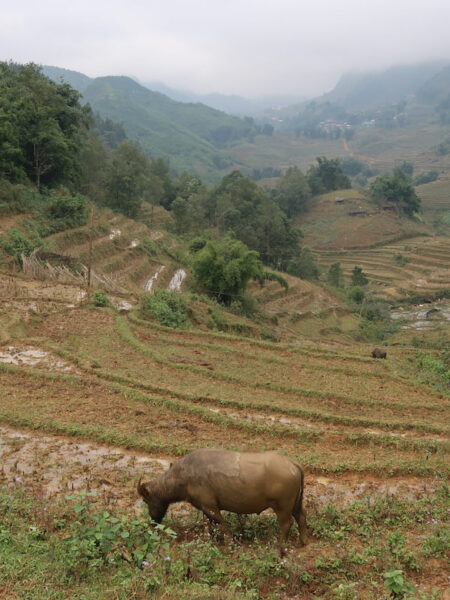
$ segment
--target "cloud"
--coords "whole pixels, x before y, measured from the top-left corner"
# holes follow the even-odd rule
[[[315,3],[292,0],[197,0],[165,0],[93,1],[81,0],[67,4],[52,0],[43,0],[39,3],[26,0],[2,9],[0,25],[0,59],[56,65],[81,71],[91,76],[111,74],[129,74],[143,81],[161,80],[170,85],[205,92],[217,91],[253,96],[264,93],[282,93],[317,94],[331,88],[344,71],[386,67],[395,64],[450,57],[450,38],[447,25],[450,20],[450,3],[446,0],[430,0],[426,3],[416,0],[319,0]]]

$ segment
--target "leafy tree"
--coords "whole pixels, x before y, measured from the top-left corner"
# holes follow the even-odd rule
[[[367,277],[363,272],[361,267],[355,266],[352,272],[351,278],[351,282],[353,286],[363,286],[368,285],[369,281]]]
[[[328,159],[325,157],[316,157],[317,164],[310,167],[307,173],[307,180],[313,194],[315,195],[335,190],[351,188],[351,183],[349,178],[343,173],[339,159]]]
[[[131,141],[125,140],[113,153],[113,157],[106,176],[106,187],[109,193],[106,202],[108,206],[122,212],[129,217],[136,217],[139,213],[144,193],[149,183],[149,161]]]
[[[59,183],[78,184],[81,175],[80,152],[86,129],[89,125],[90,109],[80,105],[80,94],[66,83],[56,84],[42,74],[40,67],[32,63],[25,65],[18,65],[2,62],[0,66],[0,154],[0,174],[12,181],[23,181],[25,177],[31,179],[39,190],[42,185],[52,187]]]
[[[150,174],[159,179],[162,186],[163,192],[161,203],[166,209],[170,209],[171,204],[177,195],[176,185],[170,174],[170,166],[168,161],[160,157],[152,159],[150,163]]]
[[[327,279],[329,284],[336,287],[343,287],[343,273],[340,262],[334,262],[330,267],[327,274]]]
[[[358,175],[362,171],[364,167],[364,163],[360,161],[353,157],[346,157],[340,160],[341,167],[344,174],[350,176],[354,176]]]
[[[420,209],[420,199],[417,195],[412,184],[401,168],[396,168],[392,176],[385,175],[377,178],[370,187],[371,196],[378,202],[388,202],[394,204],[397,208],[397,212],[402,212],[408,216],[411,216]]]
[[[262,281],[263,277],[263,270],[257,252],[250,250],[240,241],[229,235],[220,240],[207,242],[205,246],[194,255],[192,262],[192,270],[199,285],[208,293],[215,296],[221,301],[229,305],[234,297],[239,297],[243,292],[248,282],[252,278]]]
[[[414,164],[408,161],[403,161],[402,166],[401,164],[400,168],[409,179],[411,179],[413,175],[414,171]]]
[[[303,279],[314,280],[318,279],[319,273],[319,269],[317,265],[316,260],[311,250],[308,246],[303,246],[299,255],[295,257],[288,263],[287,272]]]
[[[288,218],[292,218],[298,214],[306,210],[307,204],[310,197],[311,193],[308,183],[305,177],[298,167],[289,167],[285,173],[279,179],[275,192],[274,199],[280,207],[286,214]]]
[[[264,263],[276,268],[285,269],[289,258],[298,250],[298,242],[301,236],[300,231],[292,226],[290,221],[279,207],[265,191],[257,186],[255,182],[244,176],[239,171],[235,171],[223,178],[221,183],[210,195],[208,205],[208,217],[211,224],[216,226],[222,234],[232,230],[236,237],[250,248],[259,252]]]

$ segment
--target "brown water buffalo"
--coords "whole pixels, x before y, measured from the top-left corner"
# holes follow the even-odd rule
[[[372,358],[375,358],[386,359],[387,353],[387,352],[380,349],[379,348],[375,348],[372,352]]]
[[[302,506],[304,474],[300,466],[287,457],[276,452],[254,453],[245,453],[216,449],[197,449],[176,462],[162,475],[148,482],[138,484],[138,491],[147,505],[152,519],[159,523],[163,519],[170,504],[180,501],[187,501],[200,510],[213,522],[219,523],[226,534],[227,528],[220,511],[224,510],[240,514],[260,513],[267,508],[272,508],[277,516],[280,528],[279,537],[280,554],[284,554],[284,549],[294,517],[298,525],[301,544],[306,545],[306,515]]]

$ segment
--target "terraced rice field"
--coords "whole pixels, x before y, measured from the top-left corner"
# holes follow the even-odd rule
[[[333,262],[340,262],[347,280],[350,281],[351,272],[354,267],[359,265],[368,276],[371,284],[375,285],[380,293],[389,299],[394,299],[400,295],[406,290],[422,294],[432,293],[450,287],[450,239],[445,237],[419,237],[369,249],[351,250],[338,252],[332,251],[317,251],[318,262],[325,272]]]
[[[294,549],[288,565],[302,565],[313,574],[310,586],[292,583],[292,599],[299,592],[311,598],[327,591],[322,582],[342,581],[340,574],[322,575],[330,568],[324,557],[334,551],[334,544],[321,538],[319,524],[331,510],[353,510],[354,502],[384,502],[388,496],[411,504],[430,501],[449,473],[449,399],[415,380],[410,369],[415,349],[389,349],[386,362],[369,359],[370,348],[364,345],[337,347],[326,343],[310,345],[271,343],[211,332],[173,330],[140,319],[138,312],[122,316],[111,309],[64,308],[30,318],[14,345],[4,345],[0,354],[0,454],[3,460],[0,478],[9,485],[23,485],[53,499],[88,488],[97,492],[99,501],[111,509],[136,511],[139,503],[134,489],[138,476],[155,477],[172,460],[194,448],[205,446],[257,451],[278,449],[303,464],[306,475],[306,505],[314,541],[303,551]],[[440,561],[427,563],[416,577],[418,584],[445,588]],[[183,539],[184,523],[191,522],[193,513],[186,504],[171,509],[168,520]],[[258,597],[269,598],[278,584],[266,576]],[[183,553],[183,541],[173,551]],[[360,597],[373,597],[365,590]]]

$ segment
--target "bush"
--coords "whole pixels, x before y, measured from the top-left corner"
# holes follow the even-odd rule
[[[97,291],[93,293],[93,302],[95,306],[100,307],[105,307],[109,306],[109,301],[107,297],[103,292]]]
[[[434,170],[431,170],[426,173],[423,173],[418,175],[414,178],[413,183],[416,186],[436,181],[437,180],[439,176],[439,172]]]
[[[399,324],[386,319],[374,320],[363,319],[359,325],[359,332],[356,337],[360,340],[363,340],[371,342],[379,342],[398,332],[400,328]]]
[[[156,244],[151,238],[147,236],[139,245],[138,247],[143,251],[149,256],[151,257],[157,255],[158,251]]]
[[[22,254],[29,256],[32,252],[39,244],[31,241],[20,231],[13,228],[9,230],[7,239],[3,241],[2,245],[6,253],[14,257],[18,257]]]
[[[329,284],[335,287],[342,287],[343,283],[343,273],[340,262],[334,262],[330,267],[327,274],[327,279]]]
[[[87,496],[93,495],[84,491],[78,496],[72,496],[68,499],[78,500],[78,504],[74,508],[77,520],[70,526],[70,537],[66,538],[68,553],[72,562],[86,564],[89,568],[123,562],[132,563],[139,567],[145,564],[145,560],[157,556],[161,549],[168,550],[170,539],[176,537],[175,532],[161,524],[153,526],[149,523],[148,518],[129,517],[125,516],[116,517],[107,511],[92,512],[91,508],[94,504],[87,501]]]
[[[403,266],[408,262],[408,258],[403,255],[400,253],[399,253],[394,256],[394,262],[399,266]]]
[[[348,291],[347,295],[348,299],[353,302],[357,304],[361,304],[363,301],[365,297],[365,293],[363,289],[358,286],[354,286]]]
[[[287,266],[287,272],[292,275],[309,280],[317,280],[319,275],[319,269],[317,265],[316,260],[311,250],[308,246],[304,246],[301,250],[299,256],[290,260]]]
[[[81,226],[87,224],[87,201],[85,197],[79,194],[73,195],[55,194],[51,196],[47,206],[47,214],[55,223],[52,229],[55,231],[60,231]]]
[[[142,307],[141,312],[143,317],[152,317],[157,319],[162,324],[169,327],[178,328],[186,328],[190,323],[188,316],[188,306],[186,300],[177,292],[171,292],[164,290],[156,290],[154,294],[144,294],[142,301]]]
[[[367,277],[364,272],[363,272],[361,267],[355,266],[353,270],[352,271],[351,282],[353,286],[363,286],[367,285],[369,281]]]

